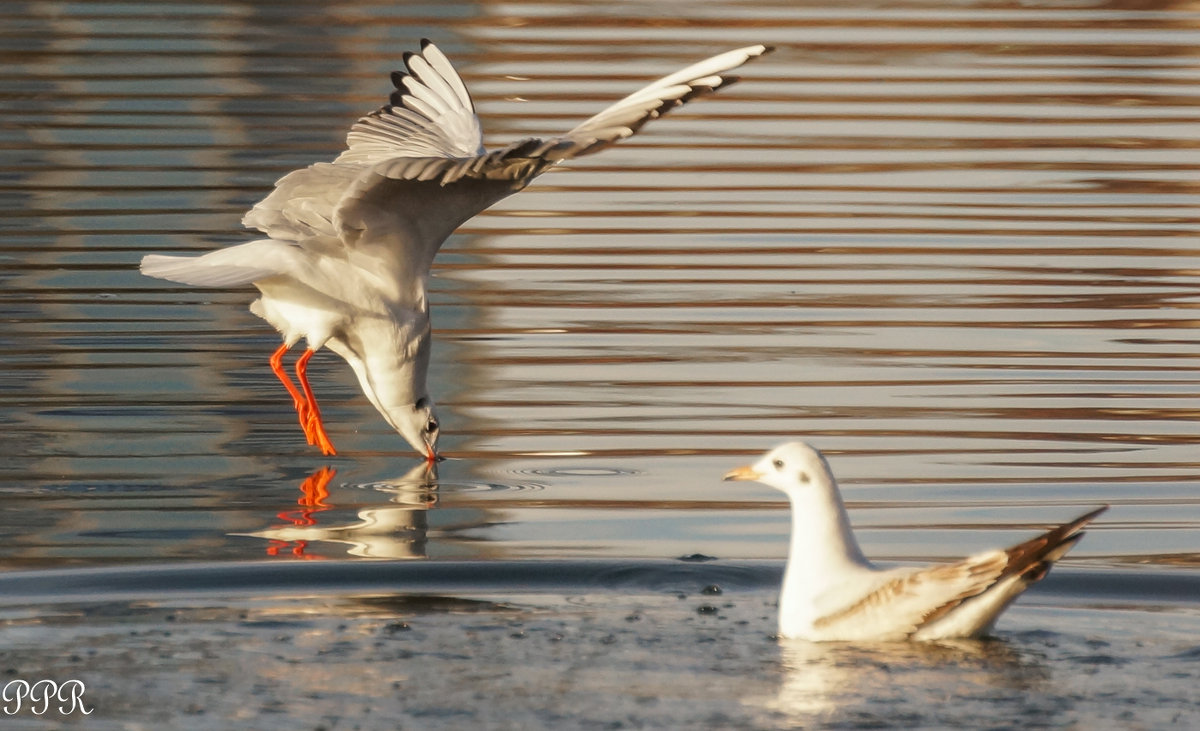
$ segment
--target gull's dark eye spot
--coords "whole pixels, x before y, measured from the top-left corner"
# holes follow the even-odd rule
[[[805,484],[810,483],[811,479],[809,475],[806,471],[800,471],[797,476],[800,483]]]
[[[779,459],[775,459],[772,463],[773,467],[777,470],[782,470],[784,467],[784,462]]]
[[[434,420],[430,420],[427,424],[426,429],[427,432],[432,432],[437,431],[438,427],[438,423]]]

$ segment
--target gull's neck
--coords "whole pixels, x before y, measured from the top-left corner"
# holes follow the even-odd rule
[[[786,634],[798,634],[786,630],[787,626],[797,623],[807,624],[816,619],[815,598],[850,577],[874,569],[863,554],[855,538],[842,500],[835,485],[815,485],[801,494],[789,493],[792,519],[791,541],[780,600],[780,618]]]

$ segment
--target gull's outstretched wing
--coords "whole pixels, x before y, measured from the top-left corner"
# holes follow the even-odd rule
[[[395,89],[388,105],[361,119],[353,125],[347,137],[348,149],[333,162],[346,164],[373,163],[392,158],[419,158],[452,159],[473,158],[484,153],[481,127],[471,98],[463,81],[444,54],[426,38],[421,43],[421,52],[404,54],[407,72],[393,72],[392,79]]]
[[[418,106],[408,92],[414,77],[419,81],[425,78],[414,73],[402,75],[392,104],[359,121],[350,133],[350,148],[337,161],[379,161],[371,171],[387,179],[432,181],[445,186],[465,178],[526,182],[554,163],[598,151],[637,132],[644,124],[696,98],[710,94],[739,80],[726,73],[774,49],[760,44],[720,54],[673,73],[616,102],[563,135],[547,139],[527,138],[495,151],[478,150],[465,154],[458,152],[475,143],[479,125],[472,106],[451,107],[451,98],[439,97],[444,103],[443,107]],[[420,136],[422,148],[431,152],[417,156],[409,152],[418,146],[399,135],[399,125],[393,122],[397,114],[397,102],[403,103],[404,128]],[[436,135],[425,128],[439,125],[438,119],[453,119],[456,136]],[[453,76],[464,96],[452,98],[466,106],[471,101],[457,76]],[[425,55],[436,48],[426,41]],[[390,142],[392,155],[385,154]],[[437,145],[425,143],[436,138]],[[475,126],[469,126],[467,114]]]
[[[272,238],[302,243],[315,237],[338,237],[339,231],[334,223],[335,213],[350,187],[376,163],[392,160],[444,160],[471,159],[484,153],[480,124],[463,81],[440,50],[426,39],[420,53],[405,53],[406,72],[394,72],[392,78],[395,88],[389,104],[355,123],[347,136],[347,149],[331,163],[320,163],[292,172],[277,181],[274,191],[244,216],[243,224],[269,234]],[[400,201],[396,213],[400,218],[418,216],[417,201]]]
[[[738,77],[726,74],[751,60],[772,51],[772,47],[756,45],[723,53],[692,65],[665,77],[620,100],[577,126],[566,134],[552,141],[553,145],[545,154],[555,156],[556,161],[592,153],[634,134],[646,123],[696,98],[713,93],[736,82]]]
[[[771,50],[760,44],[720,54],[668,76],[619,101],[559,137],[524,139],[490,152],[484,149],[479,121],[466,86],[441,50],[425,39],[420,53],[405,54],[406,72],[393,73],[394,91],[388,105],[355,122],[347,136],[347,149],[331,163],[316,164],[281,178],[274,191],[247,214],[242,222],[279,240],[326,245],[330,239],[338,239],[359,265],[391,280],[391,295],[402,301],[424,302],[424,279],[441,244],[459,225],[496,202],[526,186],[537,175],[560,161],[594,152],[635,133],[644,124],[697,97],[709,94],[737,80],[726,73]]]
[[[421,54],[406,56],[407,74],[397,75],[392,104],[360,120],[351,130],[348,149],[334,163],[370,164],[346,190],[333,212],[332,224],[341,240],[397,274],[399,290],[411,289],[424,279],[441,244],[459,225],[494,203],[526,186],[535,176],[560,161],[597,151],[634,133],[646,123],[695,98],[709,94],[737,80],[726,73],[772,49],[756,45],[720,54],[670,75],[621,100],[561,136],[547,139],[528,138],[490,152],[481,148],[478,121],[465,86],[440,51],[426,40]]]

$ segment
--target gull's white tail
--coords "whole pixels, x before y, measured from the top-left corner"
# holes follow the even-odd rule
[[[197,257],[173,256],[152,254],[143,257],[140,266],[141,274],[193,286],[220,288],[243,286],[287,270],[295,247],[288,244],[267,239],[263,239],[224,249],[215,250]]]

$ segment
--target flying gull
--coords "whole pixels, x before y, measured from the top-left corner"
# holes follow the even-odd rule
[[[326,346],[349,363],[367,397],[391,427],[430,462],[436,460],[440,425],[426,382],[432,344],[427,285],[433,259],[446,238],[469,218],[528,185],[533,178],[561,161],[595,152],[637,132],[644,124],[693,99],[714,92],[738,80],[726,73],[771,50],[759,44],[720,54],[665,77],[620,100],[559,137],[523,139],[492,151],[484,147],[480,122],[463,81],[440,49],[425,39],[420,53],[405,54],[406,72],[393,72],[390,104],[357,121],[348,132],[346,149],[332,163],[318,163],[281,177],[272,192],[245,216],[242,223],[267,237],[194,257],[147,255],[140,264],[142,274],[195,286],[224,288],[254,285],[261,295],[249,308],[280,332],[284,341],[268,362],[290,394],[309,443],[328,455],[335,454],[307,377],[307,365],[316,350]],[[284,370],[282,358],[302,338],[308,345],[295,364],[299,389]]]

